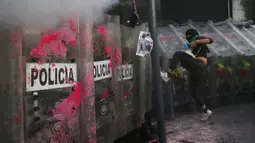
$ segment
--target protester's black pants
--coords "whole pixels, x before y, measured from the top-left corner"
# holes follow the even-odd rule
[[[198,96],[198,92],[197,85],[198,82],[201,78],[201,73],[203,73],[205,71],[206,67],[204,63],[201,60],[195,59],[189,55],[184,52],[180,51],[177,51],[173,56],[172,60],[171,61],[170,69],[173,70],[176,68],[179,63],[181,63],[181,66],[190,72],[190,84],[189,82],[190,88],[190,93],[192,97],[193,97],[196,102],[198,106],[202,107],[204,104],[203,100]]]

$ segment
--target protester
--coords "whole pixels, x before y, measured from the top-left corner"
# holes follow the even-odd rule
[[[209,50],[206,44],[210,44],[214,42],[213,41],[212,39],[208,37],[200,36],[197,31],[198,30],[192,29],[188,29],[185,34],[186,34],[186,40],[188,41],[191,52],[178,51],[174,53],[169,68],[167,72],[167,77],[162,77],[165,81],[173,75],[174,75],[174,71],[177,67],[179,63],[180,63],[182,67],[189,71],[190,75],[190,84],[189,82],[190,88],[190,93],[192,97],[193,97],[197,104],[199,106],[202,108],[203,112],[201,120],[204,121],[208,119],[212,114],[212,110],[211,112],[206,106],[203,100],[198,96],[198,92],[197,85],[198,83],[201,79],[202,74],[205,72],[207,64],[207,55],[209,52]],[[166,72],[162,71],[160,76],[164,76]]]

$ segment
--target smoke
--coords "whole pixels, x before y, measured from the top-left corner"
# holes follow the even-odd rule
[[[50,25],[54,25],[58,22],[59,16],[66,16],[72,14],[70,13],[75,13],[81,16],[87,17],[94,21],[98,21],[104,12],[106,10],[110,8],[115,4],[117,4],[119,0],[1,0],[0,5],[0,22],[2,22],[14,25],[19,24],[33,24]]]

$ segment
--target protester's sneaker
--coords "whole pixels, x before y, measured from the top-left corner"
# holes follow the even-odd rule
[[[205,121],[212,115],[212,111],[211,111],[208,109],[206,113],[202,113],[201,121]]]
[[[160,73],[162,80],[165,80],[163,81],[167,82],[171,79],[168,77],[168,73],[164,71],[160,71]]]

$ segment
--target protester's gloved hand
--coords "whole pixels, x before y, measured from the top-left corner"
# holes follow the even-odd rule
[[[139,25],[139,17],[137,13],[136,12],[132,14],[129,21],[128,22],[128,26],[131,27],[136,27],[134,26]]]
[[[189,44],[185,44],[184,47],[184,49],[189,50],[190,46]]]

